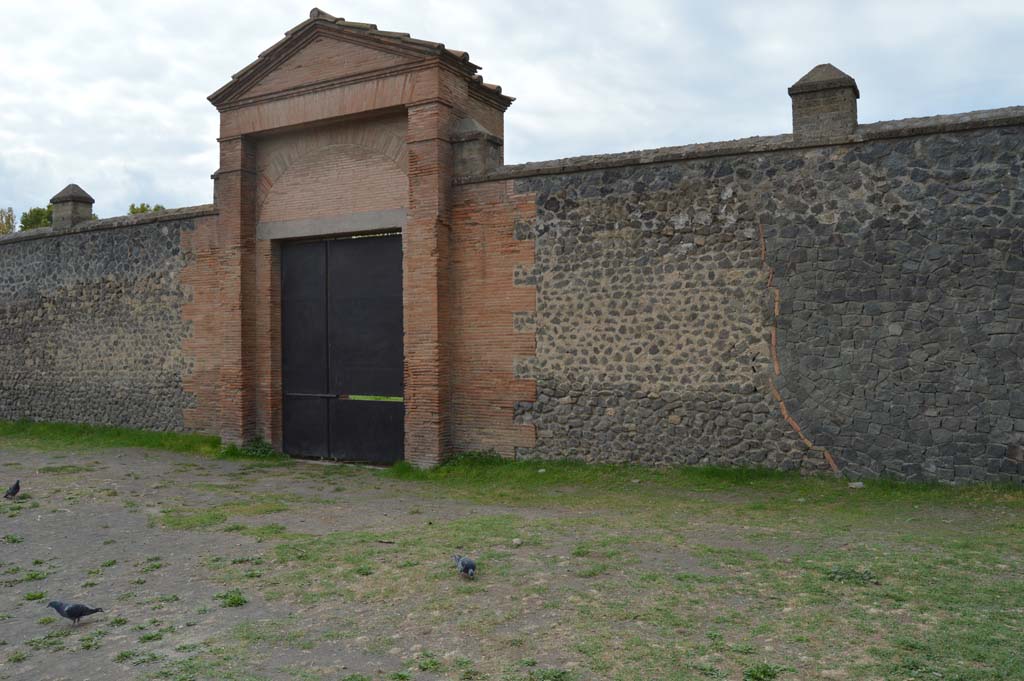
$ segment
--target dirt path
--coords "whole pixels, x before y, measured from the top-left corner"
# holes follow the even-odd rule
[[[286,598],[267,599],[253,581],[237,574],[242,567],[273,592],[268,539],[354,533],[379,535],[381,549],[393,548],[395,539],[442,522],[507,513],[509,509],[425,496],[361,468],[297,462],[287,466],[267,466],[245,460],[219,460],[144,450],[116,450],[90,453],[0,452],[0,469],[6,477],[21,478],[23,493],[18,503],[6,505],[0,533],[13,543],[0,543],[0,567],[4,580],[0,598],[1,679],[73,679],[142,678],[163,668],[167,678],[260,678],[328,678],[400,676],[411,665],[417,679],[437,678],[433,654],[415,638],[435,641],[444,633],[431,623],[413,631],[414,613],[382,613],[374,602],[351,603],[350,593],[319,595],[303,604],[302,585],[288,581]],[[72,627],[45,606],[52,599],[86,603],[106,610]],[[441,553],[432,568],[450,579],[441,591],[479,588],[456,579]],[[216,595],[241,587],[248,602],[242,607],[221,607]],[[461,646],[448,645],[446,667],[461,656],[480,652],[469,639]],[[187,663],[199,649],[229,658],[223,665],[207,660],[175,668],[172,663]],[[270,536],[231,531],[232,527],[267,528]],[[28,655],[20,662],[7,659],[15,649]],[[453,633],[459,613],[447,613],[450,619]],[[526,515],[538,518],[547,514],[530,510]]]
[[[965,681],[996,678],[1019,665],[1019,637],[1024,633],[1024,534],[1018,493],[983,493],[952,504],[924,489],[867,498],[840,483],[789,478],[758,484],[661,483],[656,477],[524,488],[498,479],[452,486],[397,480],[365,468],[311,463],[213,459],[137,449],[81,453],[0,450],[0,484],[21,478],[23,497],[0,506],[0,679],[89,681],[102,679],[366,681],[453,680],[530,681],[744,679],[904,679],[955,673]],[[52,599],[83,602],[106,610],[73,628],[45,606]],[[458,579],[448,557],[457,550],[476,557],[482,572],[474,583]]]

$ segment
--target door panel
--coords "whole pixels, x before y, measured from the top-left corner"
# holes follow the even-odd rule
[[[326,261],[323,243],[308,243],[285,244],[281,253],[282,384],[285,393],[322,394],[327,392],[328,355],[326,337]]]
[[[306,457],[324,457],[328,455],[328,408],[322,396],[326,394],[328,362],[325,307],[326,303],[326,259],[323,245],[318,243],[285,244],[281,253],[282,386],[284,394],[282,403],[283,449],[289,454]]]
[[[402,458],[404,434],[404,404],[391,402],[335,399],[330,402],[330,425],[332,458],[378,464],[390,464]]]
[[[379,237],[330,242],[328,257],[330,272],[328,337],[332,361],[330,369],[330,389],[340,394],[402,396],[403,335],[402,331],[401,242],[399,237]]]
[[[283,402],[283,431],[284,437],[283,448],[286,453],[294,456],[312,458],[326,458],[330,456],[330,451],[328,446],[329,432],[328,406],[333,400],[317,397],[294,396],[285,394]]]
[[[403,380],[402,261],[400,236],[385,236],[283,244],[281,253],[282,361],[284,448],[288,454],[385,464],[403,458],[404,427]]]

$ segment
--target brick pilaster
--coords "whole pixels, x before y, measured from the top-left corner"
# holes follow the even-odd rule
[[[403,260],[405,359],[405,459],[417,466],[427,466],[439,463],[449,447],[449,361],[447,340],[449,293],[448,269],[452,164],[452,147],[449,137],[454,118],[451,108],[443,102],[434,101],[410,106],[408,112],[407,142],[409,154],[409,198],[406,228],[403,233]]]
[[[255,199],[258,177],[255,168],[254,146],[243,136],[220,139],[220,167],[215,176],[215,195],[219,213],[218,220],[222,273],[220,309],[214,312],[222,317],[221,344],[222,352],[219,381],[220,434],[226,442],[240,443],[252,437],[251,413],[254,397],[247,388],[246,372],[247,340],[245,313],[248,307],[246,294],[251,286],[251,255],[254,245],[255,219]]]

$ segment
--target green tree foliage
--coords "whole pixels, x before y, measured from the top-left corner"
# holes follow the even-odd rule
[[[164,206],[160,204],[153,204],[151,207],[148,203],[142,202],[138,204],[131,203],[128,209],[129,214],[138,214],[150,212],[156,212],[165,210]]]
[[[38,207],[32,208],[27,211],[22,213],[20,221],[20,227],[21,231],[51,226],[53,218],[52,208],[52,204],[45,207],[46,208]]]
[[[15,229],[16,223],[13,208],[9,207],[4,209],[0,209],[0,235],[11,234]]]

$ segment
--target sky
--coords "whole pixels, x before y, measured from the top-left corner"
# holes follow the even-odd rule
[[[315,1],[325,12],[468,51],[486,79],[517,99],[506,114],[506,164],[790,132],[790,101],[785,89],[818,63],[830,62],[855,78],[860,88],[859,118],[862,123],[1024,104],[1024,4],[1021,0],[845,1],[552,0],[161,0],[98,0],[48,1],[0,0],[4,29],[0,47],[0,207],[13,207],[16,214],[44,204],[70,181],[79,184],[95,198],[99,217],[121,216],[132,202],[160,203],[170,208],[210,202],[217,161],[217,112],[205,98],[307,16]]]

